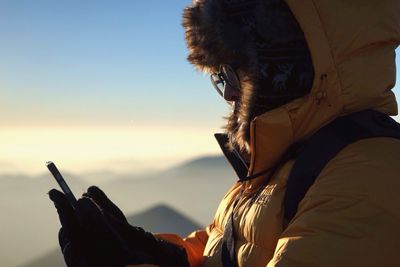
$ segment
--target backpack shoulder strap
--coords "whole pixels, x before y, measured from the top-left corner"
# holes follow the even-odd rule
[[[344,148],[348,145],[362,139],[378,137],[390,137],[400,139],[400,125],[387,115],[373,110],[367,110],[348,115],[337,119],[320,129],[303,144],[297,155],[296,160],[289,175],[287,183],[287,187],[284,199],[284,213],[286,221],[290,222],[297,212],[298,205],[327,163],[339,153]]]

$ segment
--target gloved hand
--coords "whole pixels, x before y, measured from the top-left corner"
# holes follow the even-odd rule
[[[130,249],[149,256],[151,260],[146,262],[147,263],[157,264],[162,267],[170,267],[168,266],[178,267],[189,266],[185,249],[176,245],[170,243],[156,238],[150,233],[145,231],[139,227],[134,227],[129,224],[124,214],[106,195],[102,190],[95,186],[92,186],[87,189],[87,192],[82,195],[91,199],[102,209],[104,213],[121,223],[115,226],[120,230]]]
[[[75,211],[69,204],[64,194],[54,189],[49,192],[50,198],[54,203],[58,211],[62,227],[59,233],[59,241],[66,262],[69,267],[114,267],[125,266],[131,264],[139,264],[146,263],[155,264],[161,266],[188,266],[186,253],[184,249],[172,244],[157,239],[151,234],[144,231],[143,229],[129,225],[125,217],[118,207],[108,199],[102,191],[96,187],[91,187],[78,202]]]
[[[74,210],[63,193],[54,189],[49,192],[50,198],[54,203],[57,210],[62,227],[59,232],[59,243],[66,263],[68,267],[109,267],[114,266],[119,267],[125,266],[129,263],[141,263],[148,261],[148,256],[136,252],[130,249],[119,233],[115,229],[114,224],[118,224],[118,221],[111,223],[112,218],[109,218],[90,198],[84,197],[79,199]]]

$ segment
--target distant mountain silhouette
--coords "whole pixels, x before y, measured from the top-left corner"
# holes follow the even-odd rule
[[[207,156],[195,158],[165,169],[152,172],[148,172],[136,174],[121,175],[117,175],[120,183],[125,181],[140,180],[163,179],[173,178],[197,175],[211,175],[209,174],[218,175],[230,173],[233,173],[229,164],[225,158],[221,156]],[[115,180],[108,183],[109,184],[114,184]],[[157,165],[156,161],[154,165]],[[101,174],[95,174],[98,176]]]
[[[158,233],[162,232],[169,233],[176,233],[182,236],[185,236],[193,231],[201,228],[197,223],[170,207],[166,205],[161,204],[139,213],[132,215],[127,218],[131,225],[142,226],[148,231]],[[56,249],[44,255],[21,267],[64,267],[66,266],[64,262],[63,257],[59,249]]]
[[[105,192],[125,211],[130,213],[145,209],[158,203],[165,203],[189,215],[203,225],[210,223],[221,199],[236,180],[237,178],[233,170],[227,161],[222,157],[205,157],[192,160],[161,172],[157,172],[152,174],[144,175],[139,179],[132,179],[128,177],[124,177],[116,181],[104,185]],[[147,202],[143,201],[145,198]]]
[[[166,173],[177,172],[183,173],[188,171],[193,172],[200,172],[214,170],[219,170],[221,169],[226,170],[227,162],[225,158],[221,156],[210,156],[206,157],[202,157],[191,160],[178,165],[178,166],[171,168],[165,171]]]
[[[112,200],[127,214],[141,214],[149,219],[145,220],[136,216],[129,218],[134,224],[155,232],[174,232],[184,236],[191,231],[198,228],[198,224],[205,225],[210,223],[220,200],[235,180],[235,174],[223,157],[205,157],[195,159],[162,171],[157,171],[140,175],[112,176],[112,173],[104,173],[108,178],[97,183]],[[44,170],[44,174],[36,177],[30,177],[19,175],[0,175],[0,207],[4,215],[0,221],[0,266],[14,267],[23,265],[57,246],[57,232],[60,226],[56,210],[46,194],[52,188],[59,188],[50,174]],[[90,184],[79,176],[69,174],[65,169],[61,171],[77,198],[79,197]],[[173,217],[182,218],[175,214],[176,210],[194,219],[174,222],[167,218]],[[159,203],[163,203],[168,206],[159,206]],[[46,260],[52,255],[45,255]],[[28,224],[26,218],[30,218]],[[153,209],[148,207],[158,207]]]
[[[170,207],[166,205],[158,205],[147,210],[127,218],[130,224],[142,227],[146,230],[155,233],[175,233],[181,236],[186,236],[195,230],[200,229],[201,226],[189,218]]]

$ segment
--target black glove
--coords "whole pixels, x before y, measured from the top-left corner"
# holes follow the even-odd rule
[[[85,193],[83,193],[82,197],[86,197],[91,199],[101,208],[103,212],[108,214],[109,215],[122,222],[128,223],[128,222],[123,212],[111,201],[101,189],[96,186],[90,186]]]
[[[62,227],[59,233],[59,241],[67,266],[72,267],[114,267],[125,266],[131,264],[141,264],[145,263],[156,264],[162,266],[188,266],[186,253],[184,249],[172,244],[158,240],[151,234],[144,231],[143,229],[129,225],[125,217],[118,207],[111,202],[101,190],[96,187],[90,187],[83,198],[79,199],[75,211],[69,204],[64,194],[54,189],[49,192],[50,198],[54,203],[58,211]]]
[[[92,186],[87,189],[87,192],[82,195],[91,199],[103,210],[103,213],[111,217],[113,222],[118,221],[119,223],[115,226],[124,238],[129,248],[149,257],[147,263],[158,265],[162,267],[184,267],[189,266],[185,249],[165,241],[158,239],[152,234],[141,229],[143,228],[131,226],[123,213],[106,195],[102,190],[95,186]]]
[[[121,267],[130,264],[143,263],[148,261],[148,257],[130,249],[126,243],[110,222],[113,218],[108,218],[94,202],[89,198],[84,197],[78,200],[75,210],[72,208],[64,194],[54,189],[49,192],[50,198],[54,203],[59,215],[60,220],[62,227],[59,232],[59,241],[65,261],[68,267],[94,267],[98,266],[105,267]]]

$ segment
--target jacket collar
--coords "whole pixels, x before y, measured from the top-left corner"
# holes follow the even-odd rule
[[[231,151],[231,150],[226,147],[229,143],[229,138],[227,134],[219,133],[214,134],[214,135],[225,157],[230,164],[234,170],[239,179],[239,180],[243,180],[247,176],[249,168],[249,167],[244,160],[236,150]]]

